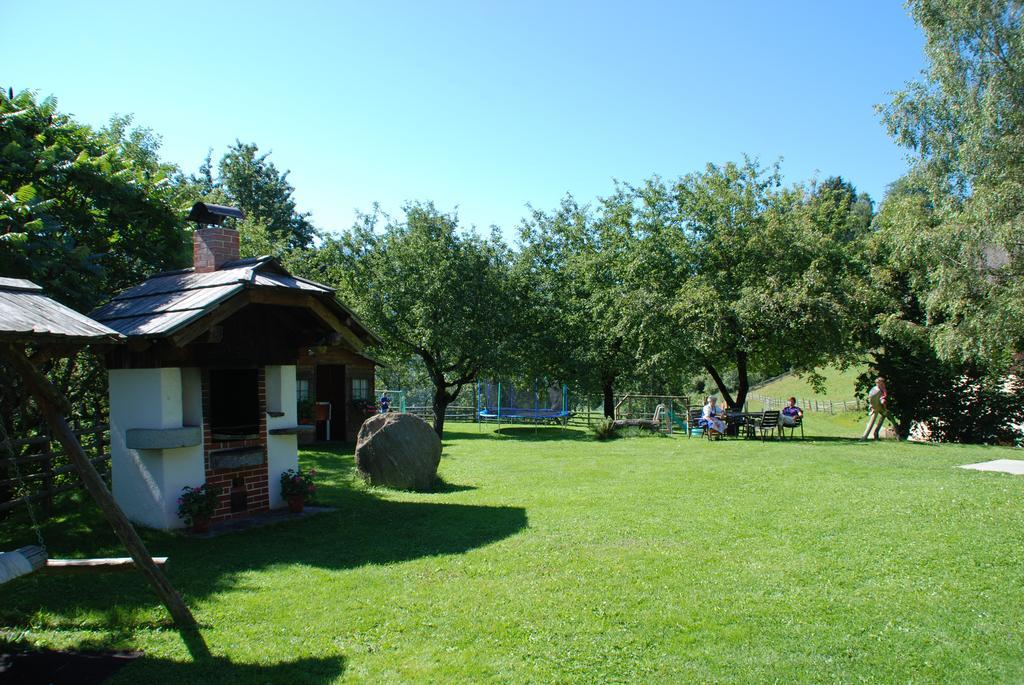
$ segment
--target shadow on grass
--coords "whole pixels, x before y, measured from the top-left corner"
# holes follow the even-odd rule
[[[456,484],[447,482],[439,477],[435,483],[432,493],[453,493],[477,490],[476,486]]]
[[[464,553],[514,535],[529,524],[525,508],[416,501],[429,495],[409,495],[414,501],[396,501],[352,483],[352,456],[319,450],[303,455],[303,466],[311,462],[324,477],[316,503],[334,507],[337,511],[209,539],[196,539],[150,530],[139,530],[151,553],[170,558],[166,569],[171,581],[189,602],[235,588],[248,573],[276,566],[294,564],[338,570],[408,561],[426,557]],[[99,572],[65,577],[36,572],[5,585],[5,598],[0,608],[0,625],[15,629],[29,624],[39,611],[46,616],[44,623],[57,626],[82,620],[97,628],[153,622],[154,598],[140,573],[130,572]],[[123,550],[91,501],[73,497],[66,512],[46,525],[47,545],[55,556],[122,556]],[[0,550],[31,542],[29,527],[17,527],[17,535],[0,538]],[[447,484],[440,492],[456,492],[473,488]]]
[[[898,441],[891,438],[884,438],[877,440],[862,440],[858,437],[835,436],[818,436],[808,435],[804,438],[797,437],[791,438],[787,436],[784,442],[793,442],[798,443],[802,442],[815,443],[832,443],[850,446],[860,444],[860,445],[869,446],[876,444],[929,444],[902,440]]]
[[[450,440],[497,440],[510,438],[525,441],[588,440],[592,438],[587,430],[577,427],[517,425],[502,425],[500,429],[490,430],[493,424],[483,431],[472,429],[454,429],[446,427],[444,446],[450,446]]]
[[[63,650],[38,649],[23,640],[5,642],[0,639],[0,682],[9,683],[68,685],[83,685],[129,683],[210,683],[248,685],[252,683],[290,685],[297,683],[333,683],[345,671],[345,660],[341,656],[303,659],[271,665],[241,664],[222,657],[210,657],[181,662],[144,656],[141,652],[110,652],[109,644],[105,646],[94,640],[87,640]]]
[[[315,684],[334,682],[345,671],[343,657],[302,659],[273,665],[238,664],[224,658],[214,657],[184,663],[132,654],[116,654],[75,649],[71,650],[33,650],[10,652],[3,660],[5,664],[1,674],[3,682],[48,685],[92,685],[126,683],[207,683],[249,685],[253,683],[290,685],[294,683]]]
[[[186,663],[143,657],[134,662],[109,681],[110,685],[125,683],[216,683],[220,685],[246,685],[255,684],[294,685],[298,683],[314,685],[335,682],[345,669],[344,657],[337,656],[324,658],[308,658],[272,665],[242,664],[218,657]]]

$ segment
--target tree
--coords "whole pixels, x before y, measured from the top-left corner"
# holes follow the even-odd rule
[[[153,273],[183,265],[188,259],[188,241],[183,222],[187,195],[176,169],[159,161],[159,138],[148,129],[133,127],[131,117],[114,117],[106,127],[96,130],[59,111],[55,97],[39,99],[34,92],[0,88],[0,275],[28,279],[42,286],[51,297],[79,311],[88,312],[112,294]],[[41,364],[49,378],[86,417],[106,407],[106,373],[96,356],[86,353]],[[0,382],[0,420],[11,435],[29,435],[42,421],[32,408],[21,385]],[[9,380],[14,371],[0,367],[0,376]],[[0,466],[0,482],[5,477]]]
[[[911,0],[908,7],[925,34],[925,52],[929,63],[922,79],[895,93],[891,103],[881,109],[883,119],[894,139],[915,152],[914,181],[925,192],[935,220],[923,226],[915,215],[890,223],[891,243],[903,253],[911,253],[927,267],[913,286],[923,306],[929,339],[940,359],[975,363],[997,372],[1011,368],[1024,346],[1024,129],[1024,6],[1017,0]]]
[[[928,427],[931,439],[970,442],[1005,442],[1011,439],[1014,423],[1024,422],[1024,387],[975,362],[941,357],[933,345],[927,301],[933,276],[932,266],[907,239],[908,232],[932,233],[940,225],[942,214],[934,205],[924,177],[915,172],[892,184],[875,220],[875,231],[866,244],[865,255],[872,269],[869,307],[873,313],[864,326],[864,348],[871,350],[872,368],[858,383],[861,393],[873,385],[876,373],[885,376],[890,389],[890,407],[896,418],[896,429],[901,436],[907,436],[915,423]]]
[[[925,336],[919,338],[884,336],[882,346],[873,351],[871,369],[858,379],[859,394],[863,394],[874,385],[876,374],[885,377],[890,391],[888,406],[896,419],[894,428],[901,437],[907,437],[915,424],[927,430],[926,436],[933,441],[996,444],[1011,444],[1020,437],[1018,426],[1024,422],[1024,383],[992,376],[987,370],[969,363],[952,362],[939,358]]]
[[[790,368],[807,373],[828,362],[850,360],[856,349],[853,324],[863,307],[857,298],[861,273],[850,242],[863,228],[853,190],[840,180],[818,188],[817,194],[809,194],[801,187],[782,189],[777,165],[768,171],[747,158],[743,164],[709,165],[704,172],[691,174],[681,179],[674,187],[681,231],[687,240],[692,261],[675,297],[675,311],[679,325],[680,354],[693,354],[715,382],[724,400],[731,406],[742,407],[749,389],[749,376],[752,369],[771,374]],[[736,369],[738,385],[734,396],[724,379],[724,369]]]
[[[188,238],[183,226],[187,192],[178,181],[177,169],[158,160],[159,138],[148,129],[133,127],[131,117],[115,117],[100,131],[81,124],[59,111],[55,97],[40,99],[31,91],[0,90],[0,148],[5,162],[0,165],[0,275],[30,279],[44,287],[48,295],[79,311],[88,311],[117,291],[134,284],[153,273],[180,266],[188,260]],[[87,398],[92,409],[103,405],[106,395],[101,368],[91,356],[48,364],[52,379],[74,402]],[[23,430],[21,407],[23,397],[6,384],[0,390],[0,413],[11,430]]]
[[[822,183],[813,185],[810,192],[810,209],[814,223],[818,226],[829,227],[835,238],[844,243],[851,243],[869,234],[874,213],[873,201],[866,193],[857,193],[855,186],[838,175],[827,179]]]
[[[434,430],[443,437],[446,408],[459,397],[461,390],[486,370],[497,371],[508,361],[507,344],[516,337],[514,313],[516,304],[508,289],[509,250],[494,234],[488,240],[459,230],[458,215],[440,212],[432,203],[409,203],[403,209],[403,219],[387,218],[377,211],[365,216],[348,232],[337,238],[328,238],[309,263],[309,272],[339,288],[345,301],[353,306],[365,323],[386,341],[379,354],[386,360],[406,361],[411,354],[421,359],[433,385]]]
[[[672,196],[660,180],[655,178],[636,188],[620,184],[612,195],[599,200],[597,210],[579,204],[569,195],[554,212],[535,211],[521,229],[522,248],[515,267],[518,289],[531,294],[526,310],[531,318],[524,343],[525,375],[554,377],[572,382],[580,391],[601,393],[605,416],[614,416],[614,388],[621,382],[636,381],[646,374],[665,373],[665,367],[679,358],[669,356],[671,334],[669,310],[679,262],[674,249],[680,246],[672,226]]]
[[[217,165],[217,177],[213,174],[212,151],[207,157],[197,173],[190,178],[198,195],[208,201],[228,204],[240,208],[246,214],[240,230],[248,230],[257,244],[263,244],[278,253],[283,245],[287,249],[310,248],[319,234],[310,219],[310,212],[298,212],[294,195],[294,188],[288,181],[289,171],[281,173],[269,159],[270,153],[260,153],[257,145],[236,141],[221,158]]]
[[[9,90],[0,92],[0,145],[5,159],[0,168],[0,272],[7,276],[23,277],[45,285],[50,296],[81,311],[88,311],[111,293],[126,287],[157,271],[178,267],[188,258],[187,235],[183,227],[183,190],[174,180],[176,169],[158,161],[159,139],[148,129],[132,128],[130,117],[114,118],[108,127],[96,131],[59,112],[54,97],[38,100],[30,90],[16,94]]]

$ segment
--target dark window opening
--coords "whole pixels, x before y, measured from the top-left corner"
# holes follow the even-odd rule
[[[310,389],[310,378],[297,377],[296,382],[296,392],[297,400],[301,402],[311,400]]]
[[[256,369],[210,370],[209,377],[210,428],[215,439],[233,439],[258,438],[260,422],[258,384],[258,373]]]
[[[230,510],[232,513],[241,512],[247,510],[248,499],[248,495],[243,477],[236,477],[232,479],[232,486],[230,492]]]
[[[352,378],[352,400],[369,400],[369,380],[364,378]]]

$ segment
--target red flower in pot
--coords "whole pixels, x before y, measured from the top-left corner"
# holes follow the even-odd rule
[[[280,477],[282,497],[288,501],[289,510],[293,513],[299,513],[303,511],[305,502],[313,496],[315,489],[314,478],[318,475],[314,468],[304,473],[300,467],[298,470],[289,469],[283,472]]]

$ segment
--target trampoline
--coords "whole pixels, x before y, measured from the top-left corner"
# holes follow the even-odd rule
[[[517,407],[500,407],[492,409],[488,408],[481,409],[478,414],[481,419],[488,420],[498,420],[503,419],[513,421],[551,423],[561,423],[572,415],[570,411],[559,409],[533,409]]]
[[[565,425],[572,414],[568,407],[568,387],[564,384],[560,387],[534,384],[533,392],[518,390],[514,386],[495,383],[477,383],[477,415],[480,422],[490,421],[516,423]]]

